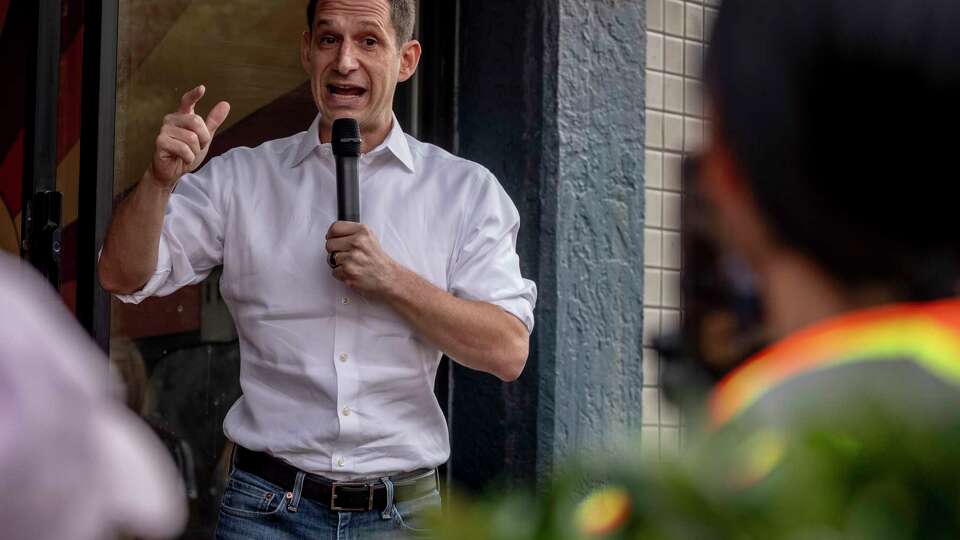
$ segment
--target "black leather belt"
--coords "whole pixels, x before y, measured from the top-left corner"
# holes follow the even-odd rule
[[[381,480],[348,482],[338,482],[319,476],[307,473],[303,485],[302,496],[329,507],[333,511],[344,512],[381,511],[385,509],[387,504],[387,488]],[[295,467],[265,453],[253,451],[237,446],[234,458],[234,467],[257,476],[289,492],[293,491],[297,475],[301,471]],[[412,499],[426,495],[438,488],[436,470],[425,469],[390,477],[394,485],[394,501],[398,502]]]

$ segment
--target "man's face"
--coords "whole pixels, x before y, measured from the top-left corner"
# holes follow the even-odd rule
[[[412,41],[399,46],[392,20],[388,0],[321,0],[317,6],[313,31],[303,33],[302,60],[305,69],[310,76],[313,96],[322,116],[322,127],[328,129],[335,119],[348,117],[356,119],[365,133],[385,132],[390,126],[392,119],[392,104],[397,83],[409,79],[415,71],[420,53],[419,43]]]

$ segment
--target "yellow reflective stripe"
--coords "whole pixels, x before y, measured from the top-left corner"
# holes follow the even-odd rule
[[[802,347],[790,347],[794,351],[791,355],[777,354],[776,350],[766,355],[762,355],[735,373],[720,385],[711,400],[711,416],[715,427],[731,421],[784,381],[797,375],[819,371],[846,364],[888,360],[903,357],[908,358],[938,377],[960,386],[960,336],[955,329],[929,316],[912,315],[907,317],[870,323],[857,328],[838,327],[814,336]]]

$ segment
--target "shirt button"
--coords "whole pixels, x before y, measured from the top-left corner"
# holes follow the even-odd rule
[[[348,297],[343,297],[342,300],[342,304],[344,305],[348,305],[351,303],[351,299]]]
[[[345,416],[349,416],[351,413],[351,409],[348,407],[343,407],[342,411],[342,415]]]
[[[337,461],[337,466],[342,468],[345,464],[345,459],[344,461],[343,457],[339,457]]]
[[[342,362],[347,362],[349,358],[349,355],[346,353],[342,353],[341,355],[340,353],[339,360]]]

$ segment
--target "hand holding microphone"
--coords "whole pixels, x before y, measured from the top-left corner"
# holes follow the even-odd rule
[[[351,118],[341,118],[334,121],[332,128],[332,147],[336,162],[336,169],[338,221],[360,223],[359,184],[359,157],[362,144],[358,122]],[[328,258],[328,265],[335,270],[339,265],[337,259],[337,251],[330,251]]]
[[[361,223],[359,188],[359,159],[362,143],[357,121],[349,118],[335,120],[332,129],[332,140],[333,152],[336,160],[338,221],[331,226],[326,237],[326,249],[329,253],[328,262],[333,271],[334,278],[342,282],[348,287],[361,293],[376,295],[382,294],[396,282],[396,275],[399,270],[398,264],[385,253],[369,227]]]

